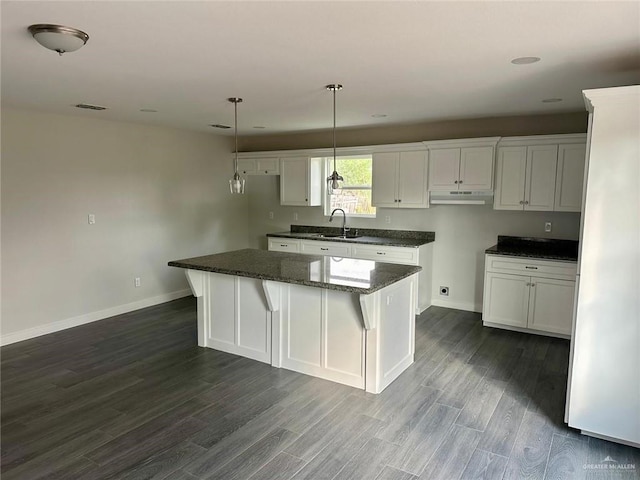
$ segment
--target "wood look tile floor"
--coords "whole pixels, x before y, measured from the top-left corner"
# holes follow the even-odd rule
[[[640,479],[640,450],[582,436],[563,423],[568,357],[568,341],[483,328],[478,314],[433,307],[418,318],[416,329],[416,362],[379,396],[368,393],[228,354],[196,347],[196,305],[191,297],[1,348],[2,372],[2,479],[89,479],[222,479],[226,480],[349,479],[394,480],[433,479]],[[636,470],[597,470],[607,456]]]

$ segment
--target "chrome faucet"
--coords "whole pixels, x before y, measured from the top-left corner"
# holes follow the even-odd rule
[[[343,216],[342,234],[345,238],[347,236],[347,232],[351,229],[346,226],[346,214],[344,210],[340,208],[335,208],[332,212],[330,216],[329,222],[332,222],[335,213],[339,211],[342,212]]]

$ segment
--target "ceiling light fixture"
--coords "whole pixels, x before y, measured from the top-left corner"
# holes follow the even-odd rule
[[[344,178],[338,174],[336,167],[336,91],[344,88],[339,84],[331,84],[326,86],[326,89],[333,92],[333,163],[334,171],[327,179],[327,192],[329,195],[341,188],[339,182],[343,182]]]
[[[71,27],[49,24],[35,24],[28,27],[29,31],[37,42],[46,48],[57,52],[60,56],[64,53],[71,52],[77,50],[87,43],[89,39],[89,35],[82,31]]]
[[[531,56],[533,57],[520,57],[512,59],[511,62],[513,64],[520,65],[531,64],[539,62],[541,60],[539,57],[535,57]]]
[[[232,194],[244,194],[245,184],[245,180],[241,178],[238,172],[238,138],[237,115],[237,105],[244,100],[241,98],[233,97],[228,99],[228,101],[234,104],[234,109],[235,113],[234,117],[235,121],[235,148],[234,169],[234,173],[233,177],[229,182],[230,190]]]

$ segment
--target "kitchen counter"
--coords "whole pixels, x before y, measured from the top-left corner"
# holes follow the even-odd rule
[[[498,243],[495,245],[485,250],[485,254],[498,255],[502,255],[543,259],[563,261],[577,262],[579,241],[539,238],[504,236],[498,236]]]
[[[367,260],[248,249],[168,262],[170,266],[184,268],[191,289],[198,302],[198,345],[223,351],[328,380],[363,389],[374,394],[379,393],[413,363],[415,346],[415,309],[420,266],[384,263]]]
[[[370,294],[422,270],[421,266],[413,266],[354,259],[295,254],[251,249],[235,251],[169,262],[169,266],[267,280],[362,294]]]
[[[341,228],[337,227],[305,226],[303,225],[291,225],[291,230],[288,232],[279,232],[267,234],[267,237],[272,237],[315,240],[320,241],[343,242],[361,244],[408,247],[418,247],[435,241],[435,232],[417,231],[352,228],[347,237],[335,237],[341,234]]]

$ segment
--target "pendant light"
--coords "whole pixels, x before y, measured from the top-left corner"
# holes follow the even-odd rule
[[[331,84],[326,86],[326,89],[333,92],[333,165],[334,169],[332,174],[327,179],[327,192],[329,195],[341,188],[340,182],[344,182],[344,178],[337,172],[336,165],[336,91],[344,88],[339,84]]]
[[[245,184],[245,180],[241,178],[238,172],[238,138],[237,115],[237,104],[242,102],[244,100],[241,98],[233,97],[228,99],[228,101],[234,104],[235,116],[235,148],[234,169],[234,173],[233,177],[229,182],[230,190],[232,194],[244,194]]]

